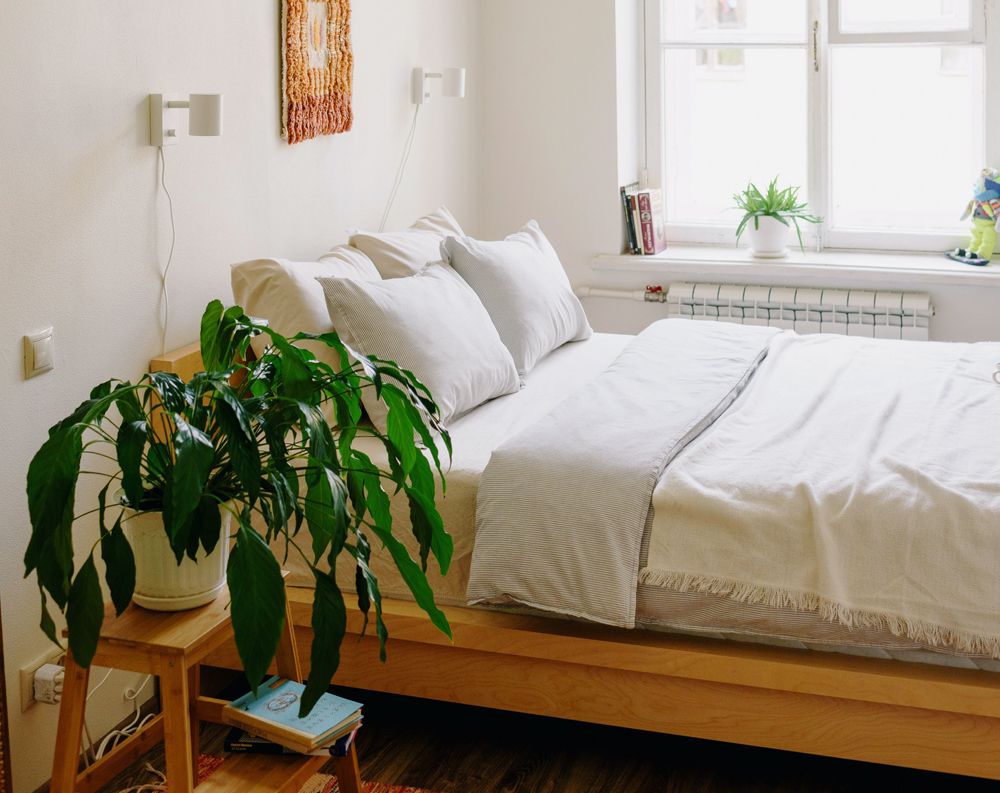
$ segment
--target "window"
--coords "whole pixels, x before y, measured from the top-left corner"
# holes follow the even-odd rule
[[[985,78],[1000,67],[1000,4],[980,0],[647,0],[647,172],[650,183],[663,185],[668,235],[674,242],[731,242],[739,214],[732,209],[732,195],[752,181],[763,187],[777,174],[781,185],[801,185],[800,194],[825,221],[809,237],[827,247],[939,251],[959,244],[967,232],[967,222],[958,220],[971,197],[972,184],[983,166],[1000,167],[1000,89]],[[997,14],[996,23],[987,27],[986,14]],[[997,41],[997,46],[987,46],[987,29]]]

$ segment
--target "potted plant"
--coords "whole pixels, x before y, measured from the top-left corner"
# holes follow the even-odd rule
[[[806,204],[798,199],[798,188],[789,187],[780,191],[776,187],[778,176],[768,186],[767,192],[763,193],[752,183],[748,183],[747,188],[733,197],[737,208],[744,213],[736,232],[737,245],[743,232],[747,231],[750,237],[752,255],[761,258],[781,258],[787,255],[787,241],[791,226],[789,220],[795,226],[801,251],[804,252],[799,221],[816,224],[821,223],[823,219],[808,213]]]
[[[426,575],[428,554],[434,554],[443,576],[451,563],[452,542],[435,507],[434,464],[443,479],[439,443],[451,453],[450,439],[428,390],[395,364],[349,352],[336,334],[300,334],[288,339],[245,315],[239,306],[227,310],[216,300],[207,306],[201,324],[201,351],[205,370],[186,383],[173,373],[153,372],[136,383],[113,380],[100,384],[70,416],[56,424],[28,467],[27,488],[32,533],[25,556],[26,576],[36,571],[41,594],[43,631],[57,643],[55,625],[46,606],[49,598],[65,613],[69,647],[76,662],[87,668],[93,657],[105,611],[94,554],[99,549],[105,564],[105,580],[118,615],[125,610],[145,572],[136,568],[158,552],[145,544],[157,541],[173,565],[195,564],[226,571],[236,646],[254,692],[274,657],[285,619],[285,591],[279,563],[269,544],[276,540],[283,554],[300,553],[315,577],[311,669],[300,712],[305,716],[333,679],[346,626],[346,606],[333,572],[338,557],[348,553],[357,570],[356,596],[366,622],[372,606],[384,662],[387,631],[382,621],[379,585],[368,564],[373,536],[386,547],[416,600],[440,630],[451,637],[447,619],[436,606]],[[393,535],[386,486],[405,491],[421,556],[419,565]],[[388,434],[361,425],[360,389],[373,387],[388,409]],[[96,511],[100,534],[75,566],[73,522]],[[76,515],[75,493],[80,475],[107,477],[93,508]],[[381,470],[352,443],[362,434],[376,436],[388,451],[389,471]],[[338,352],[343,367],[337,372],[294,343],[307,338],[322,342]],[[250,338],[262,333],[270,335],[270,347],[258,360],[246,361]],[[334,405],[337,426],[332,430],[319,407],[328,401]],[[256,513],[266,529],[261,534],[250,521]],[[218,563],[233,541],[227,564]],[[318,567],[325,555],[331,572]],[[133,523],[143,530],[126,532]]]

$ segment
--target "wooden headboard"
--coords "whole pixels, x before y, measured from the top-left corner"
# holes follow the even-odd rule
[[[203,364],[199,343],[194,343],[154,358],[150,362],[150,372],[160,371],[174,373],[180,376],[182,380],[187,381],[196,373],[203,370]]]

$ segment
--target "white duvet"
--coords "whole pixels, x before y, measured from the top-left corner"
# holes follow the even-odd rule
[[[654,512],[647,565],[639,581],[676,590],[721,594],[741,601],[815,611],[846,624],[878,627],[933,645],[1000,657],[1000,389],[990,377],[1000,356],[999,344],[938,344],[827,336],[801,336],[780,334],[741,398],[667,467],[653,493]]]

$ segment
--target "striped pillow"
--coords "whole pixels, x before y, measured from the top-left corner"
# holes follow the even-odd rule
[[[534,220],[521,230],[502,241],[484,242],[467,237],[447,237],[441,246],[442,255],[472,288],[481,300],[514,360],[518,373],[522,378],[548,353],[567,342],[585,340],[593,334],[581,303],[574,294],[558,256]]]
[[[520,383],[513,361],[475,292],[447,264],[433,263],[413,277],[371,282],[334,278],[318,278],[325,293],[332,323],[349,346],[361,353],[396,362],[401,368],[411,371],[430,391],[441,412],[442,421],[446,424],[490,399],[517,391]],[[362,391],[362,401],[374,425],[382,432],[386,432],[386,408],[376,397],[372,388]]]

